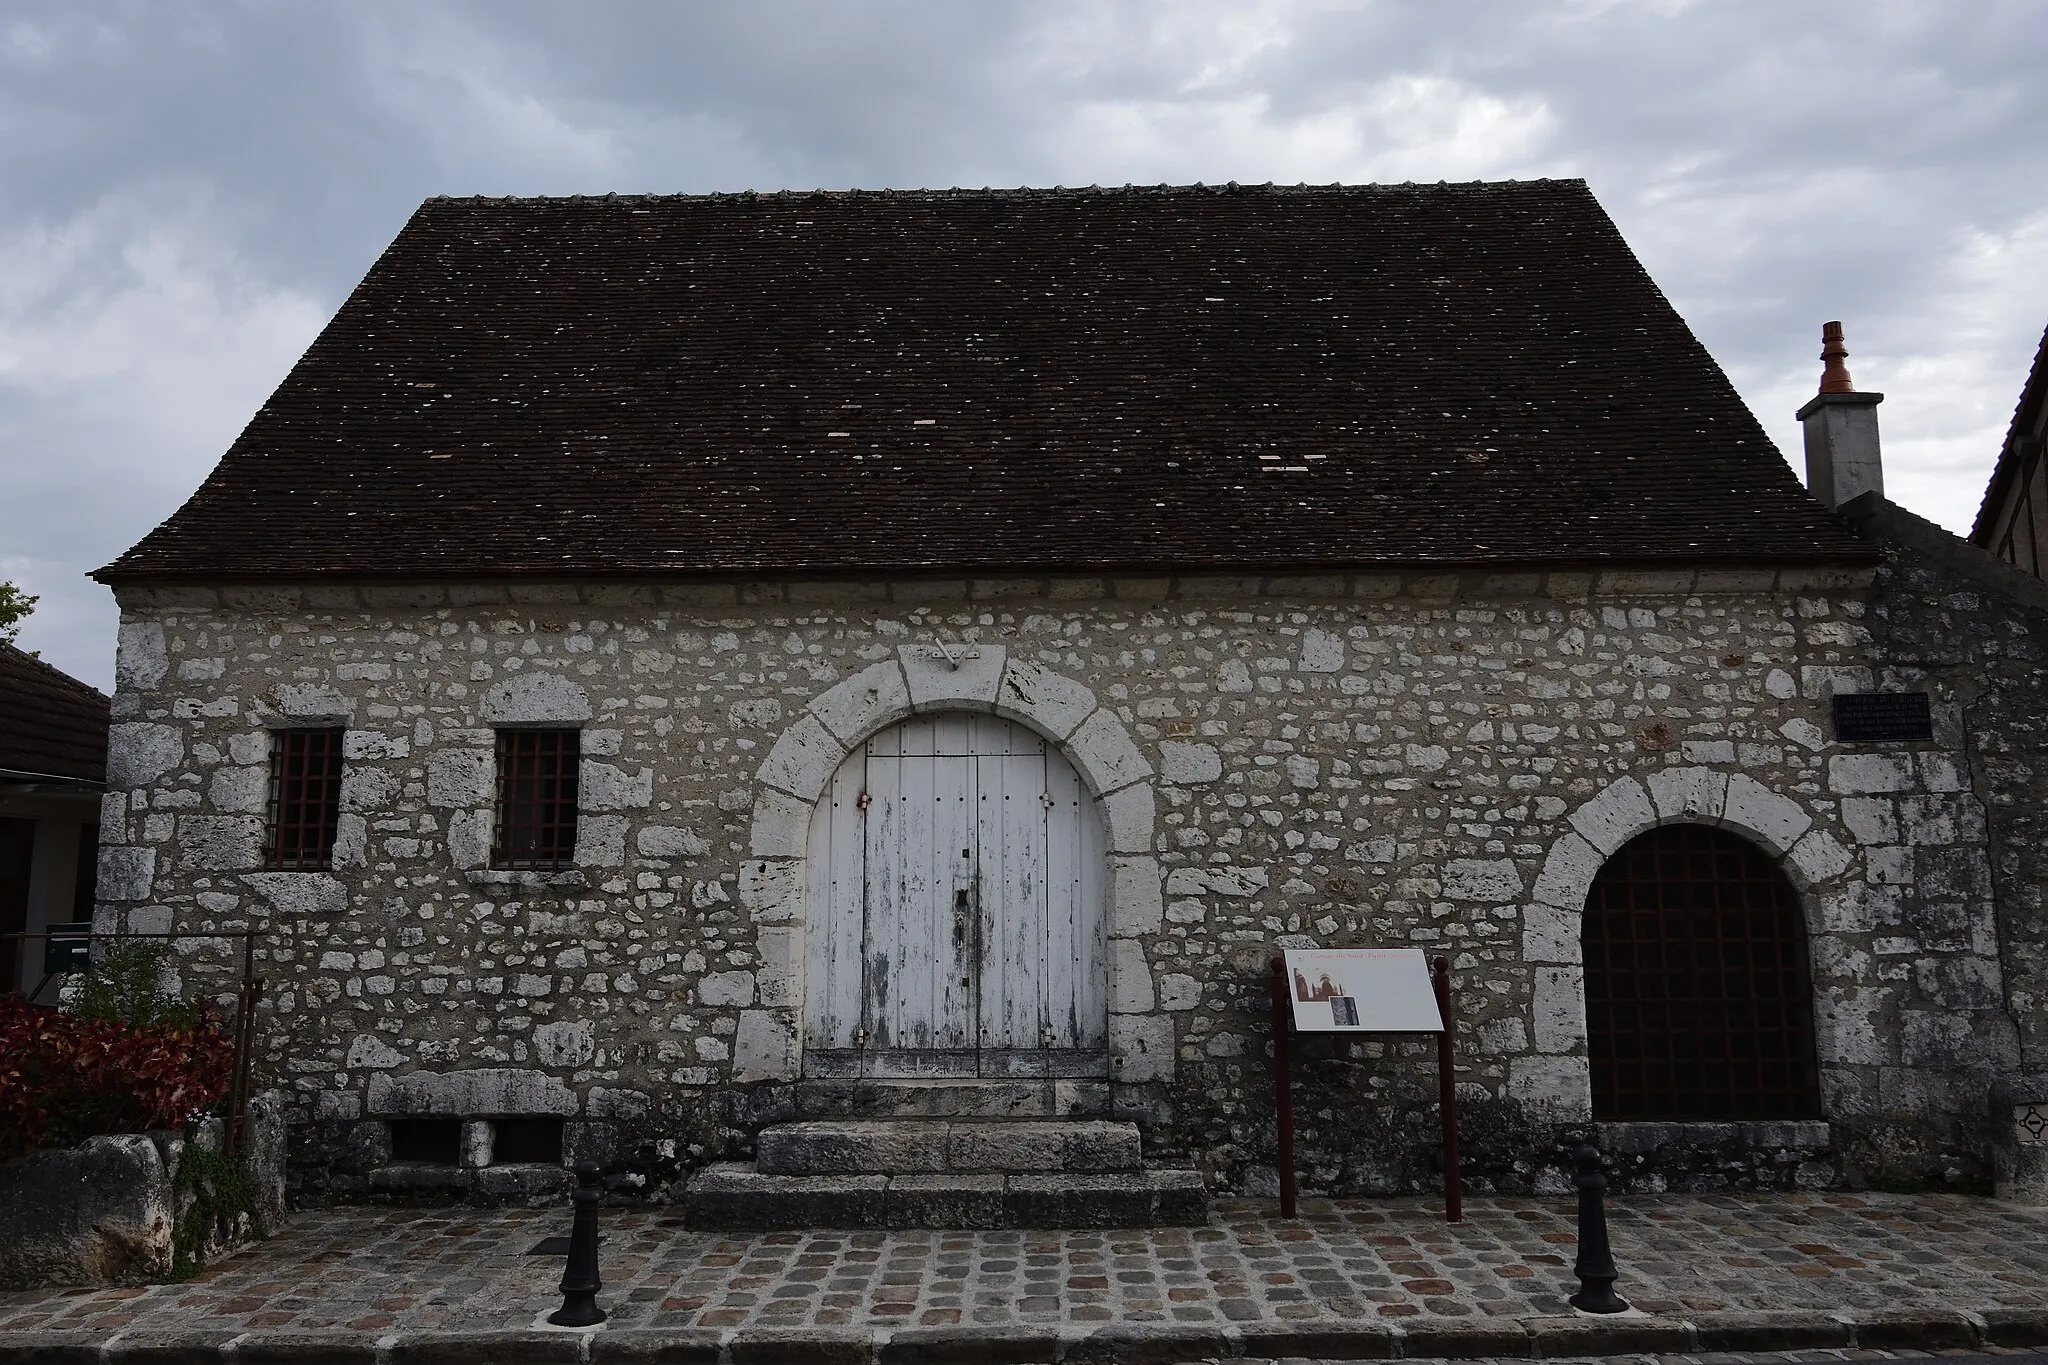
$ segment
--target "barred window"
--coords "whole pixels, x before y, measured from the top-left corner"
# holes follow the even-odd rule
[[[575,851],[580,750],[579,730],[500,730],[497,734],[497,803],[492,863],[505,868],[559,869],[572,863]]]
[[[1805,923],[1794,891],[1783,872],[1754,845],[1722,829],[1679,823],[1650,830],[1617,851],[1594,878],[1582,923],[1593,1114],[1596,1120],[1755,1120],[1812,1118],[1820,1115]]]
[[[264,865],[279,869],[320,869],[329,866],[337,829],[343,761],[343,730],[335,728],[274,731],[272,735],[269,815]]]

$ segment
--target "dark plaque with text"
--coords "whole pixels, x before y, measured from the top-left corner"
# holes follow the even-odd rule
[[[1864,743],[1926,741],[1932,738],[1929,696],[1926,692],[1874,692],[1837,694],[1832,699],[1836,736],[1839,742]]]

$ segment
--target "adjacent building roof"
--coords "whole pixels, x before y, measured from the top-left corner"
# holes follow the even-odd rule
[[[0,779],[50,778],[97,783],[104,781],[110,716],[110,698],[10,644],[0,643]]]
[[[326,575],[656,575],[1267,568],[1555,562],[1868,560],[1870,552],[1802,489],[1726,378],[1653,284],[1582,181],[1431,186],[880,192],[427,201],[189,502],[100,576],[105,580]]]
[[[2048,525],[2048,507],[2043,506],[2040,471],[2044,433],[2048,435],[2048,330],[2044,332],[1968,539],[2039,577],[2048,567],[2048,546],[2041,545],[2041,530]]]

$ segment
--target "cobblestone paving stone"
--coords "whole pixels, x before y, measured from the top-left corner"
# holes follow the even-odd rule
[[[1444,1225],[1437,1206],[1415,1199],[1303,1202],[1303,1219],[1283,1222],[1269,1204],[1220,1203],[1209,1226],[1121,1231],[803,1232],[733,1235],[693,1231],[662,1211],[603,1210],[602,1297],[613,1328],[852,1328],[1111,1323],[1387,1322],[1567,1316],[1575,1238],[1569,1199],[1470,1199],[1462,1225]],[[2048,1213],[1979,1198],[1866,1194],[1626,1198],[1609,1205],[1621,1292],[1647,1313],[1674,1317],[1722,1310],[1941,1307],[1972,1309],[2048,1307]],[[351,1209],[302,1212],[279,1235],[176,1286],[0,1294],[0,1330],[91,1331],[161,1328],[307,1332],[526,1328],[557,1305],[561,1259],[527,1254],[541,1237],[567,1232],[567,1209]]]

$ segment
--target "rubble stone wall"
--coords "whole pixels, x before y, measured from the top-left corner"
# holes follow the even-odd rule
[[[803,796],[832,755],[911,707],[980,706],[1023,717],[1055,738],[1102,797],[1111,834],[1114,1104],[1146,1125],[1148,1155],[1197,1159],[1220,1189],[1260,1189],[1273,1162],[1265,963],[1277,945],[1416,946],[1451,955],[1458,983],[1460,1068],[1474,1181],[1526,1189],[1589,1116],[1576,917],[1599,860],[1639,830],[1674,819],[1721,823],[1766,847],[1800,889],[1810,926],[1828,1139],[1706,1141],[1719,1157],[1641,1163],[1650,1183],[1823,1183],[1984,1169],[1984,1090],[2017,1061],[1960,701],[1938,690],[1935,742],[1864,751],[1832,742],[1827,696],[1873,681],[1868,571],[1762,571],[704,585],[126,587],[103,836],[100,928],[261,928],[267,1067],[289,1092],[302,1188],[357,1192],[387,1145],[381,1114],[560,1114],[570,1154],[604,1158],[654,1186],[699,1163],[749,1150],[753,1095],[792,1083],[801,1040]],[[1422,1041],[1318,1041],[1298,1068],[1305,1186],[1360,1193],[1431,1183],[1434,1074]],[[552,723],[582,728],[582,810],[575,871],[548,875],[488,868],[493,726]],[[328,722],[347,726],[341,831],[331,872],[261,871],[270,728]],[[191,944],[183,968],[196,984],[233,978],[224,945]]]

